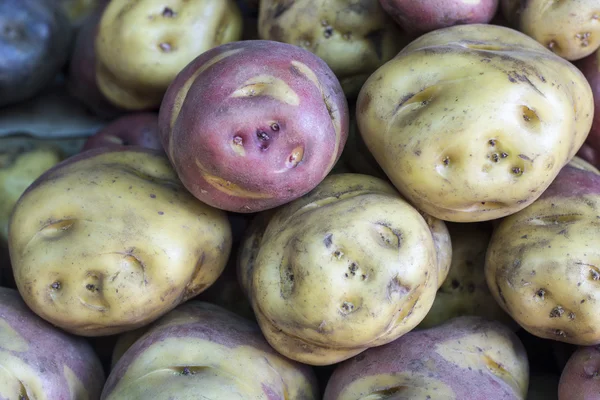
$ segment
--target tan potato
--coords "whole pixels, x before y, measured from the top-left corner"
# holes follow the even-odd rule
[[[114,104],[125,109],[134,110],[155,109],[159,107],[166,89],[180,71],[202,53],[214,47],[240,39],[242,32],[242,18],[239,8],[233,0],[141,0],[133,2],[126,0],[112,0],[107,6],[101,19],[96,43],[97,59],[97,83],[102,93]]]
[[[533,0],[524,1],[520,0],[501,0],[502,12],[512,25],[521,31],[535,39],[558,55],[568,60],[579,60],[591,54],[600,47],[600,3],[596,0],[573,0],[567,1]]]
[[[325,61],[337,76],[347,97],[355,97],[366,80],[377,68],[397,54],[409,41],[408,36],[404,34],[389,16],[382,8],[378,0],[362,0],[359,4],[352,0],[301,0],[291,1],[271,0],[260,0],[258,27],[260,39],[284,42],[301,47],[314,53]]]
[[[371,176],[355,174],[330,175],[314,190],[307,195],[278,209],[269,220],[265,218],[251,227],[238,264],[240,282],[250,297],[253,309],[263,333],[271,345],[284,356],[310,365],[330,365],[351,357],[369,348],[390,342],[414,328],[430,310],[438,285],[438,260],[432,232],[422,215],[402,198],[389,183]]]
[[[367,146],[389,178],[402,194],[417,207],[439,219],[455,222],[470,222],[492,220],[512,214],[526,207],[542,194],[561,169],[578,151],[590,130],[594,108],[590,86],[581,72],[570,63],[557,56],[529,37],[512,29],[491,25],[474,25],[453,26],[426,34],[413,42],[371,76],[362,89],[357,102],[357,118],[359,130]]]
[[[96,336],[120,333],[148,324],[184,301],[199,294],[214,282],[224,269],[231,249],[231,229],[225,213],[201,203],[185,190],[165,156],[160,153],[131,146],[118,150],[101,149],[88,151],[72,157],[45,173],[28,188],[15,207],[9,229],[9,249],[17,287],[30,308],[43,318],[67,331],[83,336]]]

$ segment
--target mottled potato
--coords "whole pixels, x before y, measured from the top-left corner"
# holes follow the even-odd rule
[[[558,55],[569,60],[576,60],[586,57],[598,49],[600,45],[600,3],[596,0],[573,0],[567,1],[533,0],[524,1],[520,0],[501,0],[502,12],[512,25],[521,31],[535,39]]]
[[[575,64],[583,73],[590,84],[593,93],[594,103],[594,117],[592,126],[589,134],[586,140],[586,145],[580,150],[580,156],[584,158],[597,167],[600,167],[600,49],[591,55],[575,63]]]
[[[562,168],[578,151],[590,130],[594,107],[590,86],[577,68],[522,33],[499,26],[474,24],[457,26],[431,32],[414,41],[372,75],[362,88],[357,104],[358,128],[368,148],[392,182],[414,205],[431,215],[446,221],[471,222],[497,219],[523,209],[541,195]]]
[[[324,400],[390,399],[473,400],[524,400],[528,389],[529,365],[524,346],[515,334],[500,323],[486,320],[480,317],[471,316],[455,318],[436,328],[411,332],[387,345],[370,349],[350,360],[345,361],[336,368],[326,388]]]
[[[250,297],[253,309],[265,337],[276,350],[287,357],[310,365],[328,365],[347,359],[371,347],[385,344],[413,329],[430,310],[438,285],[438,268],[436,248],[430,228],[421,214],[404,200],[391,185],[382,180],[365,175],[341,174],[329,176],[314,190],[305,196],[278,209],[267,222],[265,217],[250,229],[238,264],[240,282]]]
[[[393,21],[383,10],[378,0],[362,0],[359,5],[355,0],[301,0],[291,1],[271,0],[261,0],[260,4],[258,25],[260,38],[289,43],[309,50],[324,60],[331,68],[338,78],[347,96],[355,97],[366,80],[377,68],[397,54],[409,41]]]
[[[81,151],[102,147],[108,147],[117,148],[123,146],[139,146],[162,151],[162,145],[159,137],[158,128],[158,114],[149,112],[141,112],[126,115],[112,121],[94,135],[88,138]]]
[[[109,335],[131,330],[149,323],[184,301],[199,294],[214,282],[224,269],[231,249],[231,229],[225,214],[198,201],[183,188],[166,158],[158,152],[130,146],[122,150],[94,149],[70,158],[45,173],[28,188],[15,207],[9,229],[9,247],[16,284],[25,301],[38,315],[69,332],[85,336]]]
[[[105,377],[100,361],[87,341],[59,330],[37,316],[27,307],[16,290],[0,287],[0,398],[10,400],[83,400],[99,400]]]
[[[600,175],[569,165],[564,167],[552,184],[537,201],[525,209],[503,220],[496,229],[491,239],[486,259],[485,271],[488,285],[496,300],[525,330],[539,337],[580,345],[590,345],[600,343],[600,314],[597,309],[600,298],[598,283],[600,275]]]
[[[149,327],[148,331],[130,346],[116,364],[107,381],[102,394],[102,399],[159,400],[175,399],[179,400],[206,399],[241,400],[248,399],[265,400],[282,399],[317,400],[318,392],[314,373],[309,367],[284,358],[273,350],[262,336],[256,324],[215,305],[197,301],[192,301],[178,307]]]
[[[580,347],[569,359],[560,377],[558,392],[558,400],[596,400],[600,399],[600,381],[598,378],[600,375],[600,348],[596,346]]]
[[[115,105],[129,110],[158,109],[167,88],[179,72],[200,54],[214,47],[241,39],[242,21],[239,8],[233,0],[141,0],[133,2],[129,0],[112,0],[106,8],[101,19],[96,43],[97,59],[97,83],[102,93]]]

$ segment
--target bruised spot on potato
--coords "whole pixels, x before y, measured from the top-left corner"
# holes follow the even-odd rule
[[[332,244],[332,234],[327,234],[324,239],[324,243],[327,248],[329,248]]]
[[[286,82],[279,78],[268,75],[259,75],[249,79],[243,83],[243,86],[234,91],[230,96],[234,98],[239,98],[261,96],[268,96],[284,103],[296,106],[300,105],[300,99],[298,95]]]

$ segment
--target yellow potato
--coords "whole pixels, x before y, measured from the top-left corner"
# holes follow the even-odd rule
[[[240,39],[242,31],[242,17],[239,9],[233,0],[112,0],[106,8],[102,16],[96,41],[97,63],[97,83],[102,93],[114,104],[125,109],[136,110],[158,107],[167,88],[179,72],[194,59],[202,53],[214,47]]]
[[[561,169],[578,151],[590,130],[594,107],[590,85],[579,70],[522,33],[500,26],[476,24],[457,26],[432,32],[414,41],[372,75],[362,88],[357,103],[357,124],[365,143],[379,164],[399,191],[418,208],[439,219],[456,222],[470,222],[492,220],[512,214],[526,207],[542,194]]]
[[[359,5],[355,0],[298,0],[294,1],[268,0],[260,0],[258,30],[261,39],[285,42],[301,47],[314,53],[325,61],[337,76],[347,97],[355,97],[366,80],[378,67],[393,57],[409,42],[408,38],[382,8],[378,0],[362,0]]]
[[[30,308],[43,318],[67,331],[83,336],[109,335],[135,329],[153,321],[182,302],[200,293],[213,283],[224,269],[231,249],[231,229],[225,213],[201,203],[185,190],[165,156],[148,150],[128,149],[113,151],[103,149],[89,151],[73,157],[48,171],[29,187],[15,207],[9,228],[9,249],[16,283],[19,291]]]
[[[250,228],[238,264],[240,281],[249,295],[256,316],[263,333],[271,345],[284,356],[310,365],[330,365],[351,357],[369,348],[390,342],[414,328],[431,308],[438,285],[438,260],[432,232],[422,215],[402,198],[389,183],[374,177],[356,174],[330,175],[314,190],[307,195],[278,209],[270,219],[262,218]]]

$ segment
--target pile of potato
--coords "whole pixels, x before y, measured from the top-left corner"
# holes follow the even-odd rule
[[[135,399],[515,400],[519,399],[600,400],[600,204],[600,2],[596,0],[559,1],[539,0],[0,0],[0,126],[3,111],[26,107],[56,85],[102,124],[70,154],[50,141],[32,140],[21,146],[0,145],[0,400]]]

